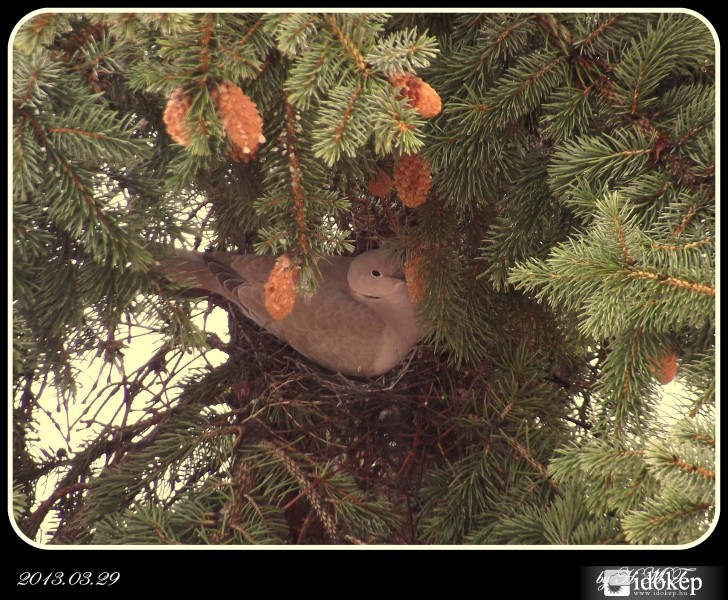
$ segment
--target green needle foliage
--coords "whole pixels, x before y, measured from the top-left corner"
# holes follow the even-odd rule
[[[13,514],[20,530],[31,539],[51,544],[491,544],[687,544],[706,534],[715,519],[715,269],[715,42],[709,27],[690,13],[581,14],[45,13],[22,22],[13,40]],[[323,257],[384,246],[402,258],[425,339],[395,371],[373,380],[349,379],[314,366],[215,297],[202,305],[167,280],[161,260],[174,245],[291,256],[303,302],[317,287],[318,264]],[[400,158],[419,153],[430,166],[427,198],[417,209],[402,204],[408,182],[396,180]],[[434,117],[420,110],[425,87],[397,88],[389,80],[404,73],[416,75],[439,96],[443,109]],[[244,151],[234,128],[256,111],[264,124],[257,149]],[[220,89],[241,89],[253,105],[221,108]],[[215,306],[228,310],[228,338],[206,321]],[[665,401],[663,387],[677,375],[676,397]],[[375,179],[395,178],[393,189],[376,189]]]

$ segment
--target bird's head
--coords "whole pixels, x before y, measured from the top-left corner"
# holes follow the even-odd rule
[[[389,299],[402,297],[403,291],[406,297],[406,289],[403,270],[396,258],[382,250],[372,250],[359,255],[352,261],[348,273],[348,281],[350,289],[365,298],[374,299]]]

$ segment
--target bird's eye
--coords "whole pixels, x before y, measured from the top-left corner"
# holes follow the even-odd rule
[[[378,277],[381,275],[380,271],[376,270],[374,270],[371,272],[373,276]]]

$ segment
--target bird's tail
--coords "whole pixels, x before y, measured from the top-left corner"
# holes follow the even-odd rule
[[[194,296],[202,296],[212,293],[222,296],[234,302],[236,301],[233,291],[237,286],[245,283],[240,274],[234,271],[230,266],[231,258],[234,254],[218,251],[201,253],[177,248],[174,255],[165,257],[160,260],[160,269],[169,280],[182,286],[185,295]]]

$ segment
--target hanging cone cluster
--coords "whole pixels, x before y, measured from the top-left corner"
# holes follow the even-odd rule
[[[186,120],[186,116],[190,106],[190,100],[184,94],[181,88],[174,91],[168,100],[163,116],[163,120],[165,124],[168,135],[177,143],[186,147],[190,145],[192,136],[192,129],[190,125]]]
[[[649,371],[655,376],[662,385],[666,385],[673,381],[676,376],[678,367],[677,362],[677,356],[674,351],[669,350],[655,359],[651,357],[648,366]]]
[[[415,208],[423,204],[430,189],[431,184],[430,169],[430,163],[420,155],[416,154],[414,155],[405,155],[401,157],[394,167],[394,181],[399,197],[405,206]]]
[[[414,251],[405,265],[405,278],[408,294],[412,303],[416,304],[420,302],[424,296],[424,284],[422,276],[422,263],[420,251]]]
[[[298,271],[292,267],[291,261],[289,255],[283,255],[276,262],[264,286],[264,305],[269,315],[275,320],[281,320],[290,314],[294,306],[296,298],[296,283]]]
[[[401,73],[393,75],[389,79],[390,83],[395,87],[399,87],[401,95],[410,99],[412,107],[416,109],[424,118],[430,118],[440,113],[442,107],[441,100],[438,94],[431,86],[415,75],[410,73]]]
[[[395,182],[392,179],[385,171],[378,167],[376,173],[371,176],[367,184],[368,191],[374,196],[380,198],[386,198],[392,190]]]
[[[257,109],[257,105],[237,86],[223,81],[211,94],[219,116],[224,128],[234,145],[233,158],[247,162],[254,158],[260,144],[266,142],[262,132],[263,126],[262,118]]]

